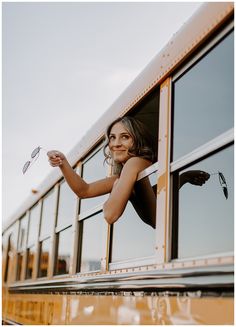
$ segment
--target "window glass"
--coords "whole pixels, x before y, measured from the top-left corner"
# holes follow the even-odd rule
[[[42,207],[42,214],[40,232],[40,236],[41,238],[44,237],[51,235],[54,222],[55,214],[55,193],[53,188],[48,194],[44,197]]]
[[[58,213],[57,222],[57,227],[62,228],[72,224],[73,218],[74,218],[76,213],[76,209],[77,197],[74,192],[73,192],[65,181],[63,181],[60,186],[59,195]]]
[[[95,182],[97,180],[102,179],[106,177],[107,166],[104,162],[104,156],[103,151],[101,148],[99,151],[86,162],[83,165],[83,170],[82,175],[85,181],[89,183],[91,182]],[[84,199],[81,200],[80,207],[80,212],[83,212],[100,204],[104,202],[107,197],[107,195],[102,195],[104,196],[99,196],[94,198]]]
[[[46,277],[47,275],[49,263],[49,259],[50,247],[51,243],[50,240],[52,239],[48,238],[40,243],[40,251],[39,264],[39,268],[38,277]]]
[[[57,234],[58,240],[57,253],[57,257],[55,269],[55,274],[57,275],[64,274],[68,274],[69,272],[70,259],[71,255],[72,247],[72,227],[70,227],[66,229]]]
[[[203,186],[198,186],[187,183],[182,186],[179,191],[179,211],[178,250],[178,257],[183,258],[224,252],[233,251],[233,238],[234,224],[233,220],[234,192],[233,183],[234,179],[233,162],[233,145],[224,150],[200,162],[181,172],[180,176],[187,171],[194,170],[201,170],[209,173],[210,177]],[[227,186],[228,198],[226,199],[223,189],[224,184],[221,185],[218,174],[218,171],[222,173],[226,181]]]
[[[137,182],[136,182],[133,194],[130,199],[123,214],[113,226],[112,247],[112,262],[116,262],[124,260],[146,257],[154,255],[155,247],[155,229],[156,203],[156,188],[157,174],[156,172]]]
[[[40,215],[40,205],[38,204],[32,208],[30,212],[29,225],[28,245],[29,246],[35,243],[38,238],[39,223]]]
[[[219,44],[182,77],[174,83],[174,124],[173,147],[173,161],[188,153],[229,129],[233,127],[234,89],[234,41],[233,32]]]
[[[26,246],[27,234],[27,226],[28,218],[27,220],[26,214],[20,221],[20,225],[18,241],[18,250],[24,250]]]
[[[31,279],[32,277],[34,265],[35,258],[36,252],[36,247],[34,246],[30,248],[27,251],[27,257],[26,274],[26,279]]]
[[[81,272],[90,271],[95,271],[101,269],[101,259],[104,255],[106,247],[107,237],[107,224],[105,220],[102,212],[87,219],[83,220],[82,224],[83,224],[82,246],[81,265]]]
[[[16,279],[19,280],[20,280],[21,276],[22,269],[23,265],[23,253],[18,253],[17,258],[17,274]]]
[[[18,231],[18,226],[17,228],[18,222],[13,225],[5,232],[6,238],[6,249],[7,253],[6,260],[6,265],[4,279],[5,283],[7,280],[8,282],[13,281],[14,281],[15,277],[15,270],[14,257],[16,254],[17,241]]]

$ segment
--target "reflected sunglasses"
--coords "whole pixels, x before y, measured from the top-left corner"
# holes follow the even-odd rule
[[[217,173],[213,173],[209,175],[218,175],[220,184],[222,188],[225,198],[228,199],[228,189],[227,185],[226,180],[222,172],[218,171]]]
[[[40,152],[40,150],[48,151],[40,146],[39,146],[33,150],[31,154],[31,159],[25,163],[22,170],[23,174],[27,173],[26,172],[32,164],[34,162],[38,159]]]

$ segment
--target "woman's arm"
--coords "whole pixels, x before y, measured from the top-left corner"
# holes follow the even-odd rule
[[[146,160],[139,157],[131,157],[125,164],[123,168],[119,179],[115,182],[110,195],[108,199],[104,204],[103,208],[105,220],[110,224],[114,223],[122,214],[130,197],[139,173],[143,170],[151,165],[151,162]]]
[[[102,179],[92,183],[86,183],[73,169],[70,165],[66,158],[64,154],[58,151],[53,150],[47,153],[51,166],[60,168],[63,175],[64,175],[65,179],[72,190],[78,197],[82,198],[86,198],[98,196],[111,192],[114,182],[117,180],[118,176],[114,176]]]

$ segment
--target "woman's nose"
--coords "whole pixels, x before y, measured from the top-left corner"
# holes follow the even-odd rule
[[[116,146],[120,146],[121,144],[120,138],[116,138],[114,141],[113,145]]]

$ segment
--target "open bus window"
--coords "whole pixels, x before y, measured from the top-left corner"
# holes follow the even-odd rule
[[[231,68],[234,67],[234,35],[232,33],[227,36],[189,70],[173,84],[174,104],[173,155],[173,161],[174,161],[185,155],[202,145],[233,127],[234,89],[234,70]]]
[[[112,239],[111,262],[117,262],[125,260],[134,259],[153,256],[155,249],[155,233],[156,203],[156,192],[157,172],[155,172],[150,175],[136,182],[134,190],[130,200],[127,205],[125,210],[119,219],[113,226]]]
[[[228,252],[233,251],[233,236],[234,226],[233,217],[234,195],[233,183],[234,179],[233,164],[233,146],[231,146],[215,154],[184,170],[175,173],[175,187],[177,199],[174,210],[175,222],[174,227],[176,234],[173,251],[174,257],[183,258]],[[190,170],[200,170],[210,173],[210,178],[201,186],[194,185],[187,183],[180,188],[178,192],[179,176]],[[225,183],[227,186],[227,195],[223,188],[225,187],[219,178],[218,171],[223,174]]]
[[[80,270],[81,272],[101,270],[101,261],[104,256],[106,250],[107,234],[107,224],[103,216],[103,212],[100,212],[84,220],[79,224],[83,224],[82,231],[83,229],[82,241]]]

